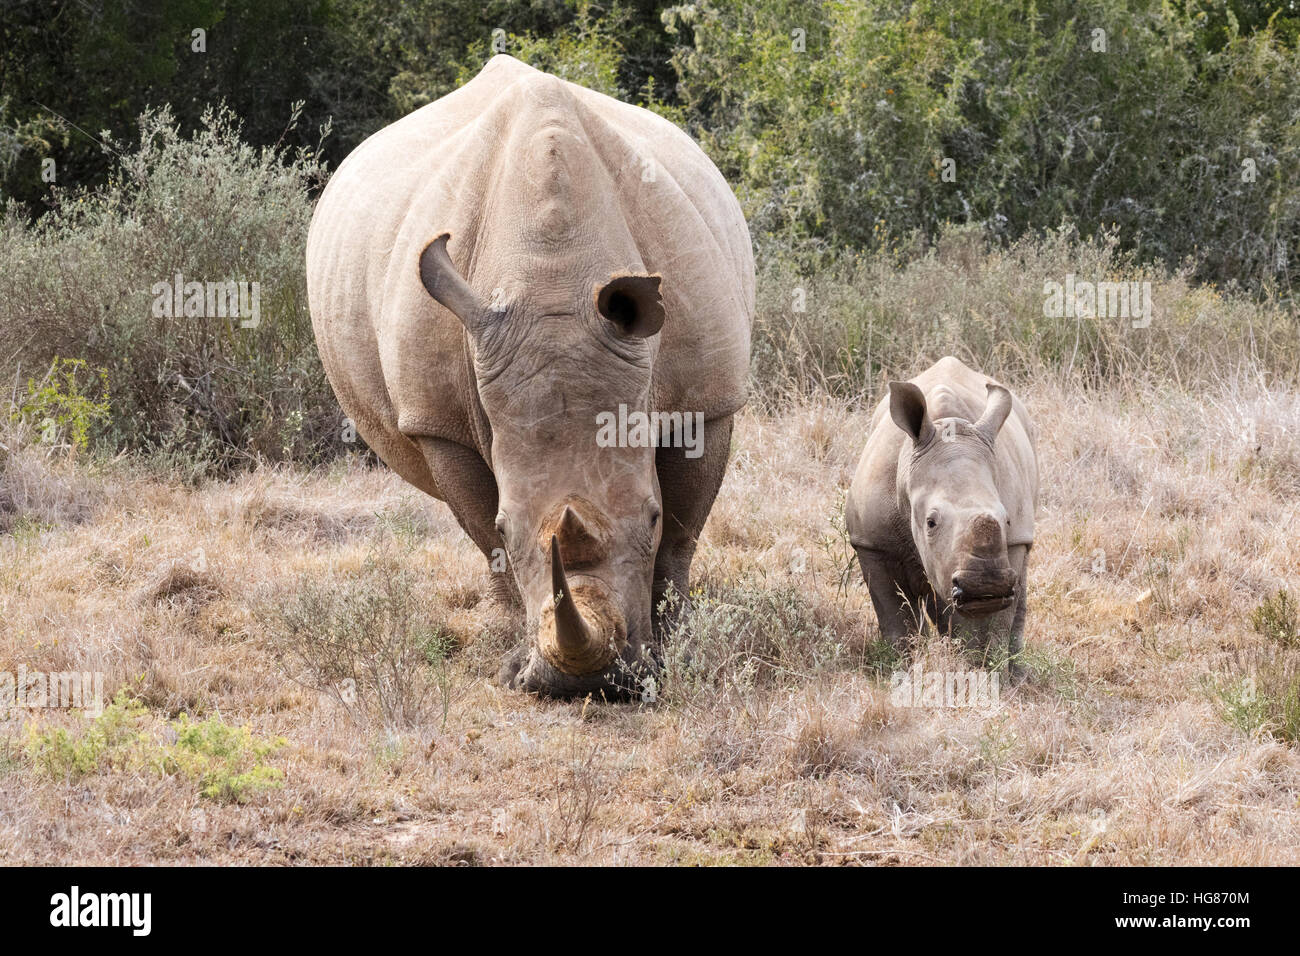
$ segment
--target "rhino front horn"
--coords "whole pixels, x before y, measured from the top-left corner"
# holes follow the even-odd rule
[[[564,673],[579,676],[595,673],[607,667],[612,661],[624,632],[621,615],[600,589],[581,585],[571,587],[567,579],[557,537],[551,536],[552,607],[544,610],[538,640],[538,648],[543,657],[554,667]]]

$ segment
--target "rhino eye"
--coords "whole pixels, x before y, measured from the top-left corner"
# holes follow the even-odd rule
[[[495,520],[495,527],[497,532],[500,537],[504,538],[506,531],[506,521],[504,513],[498,513]]]
[[[926,520],[926,525],[928,529],[933,530],[937,525],[937,518],[933,515],[928,516]]]

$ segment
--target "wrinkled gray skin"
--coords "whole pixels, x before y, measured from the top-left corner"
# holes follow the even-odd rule
[[[314,328],[325,368],[344,411],[383,460],[413,485],[446,502],[491,565],[508,555],[507,569],[492,576],[495,595],[523,611],[527,639],[501,670],[509,686],[553,696],[635,692],[657,649],[651,611],[669,584],[685,595],[694,547],[726,468],[733,414],[743,405],[754,302],[753,260],[747,226],[727,183],[695,143],[669,121],[540,72],[507,56],[497,56],[467,85],[368,138],[343,163],[319,201],[308,240],[308,288]],[[705,420],[703,454],[687,459],[683,448],[599,448],[596,414],[616,412],[621,403],[633,410],[701,412]]]
[[[867,584],[883,636],[898,646],[919,630],[927,613],[942,632],[958,634],[996,659],[1004,646],[1014,674],[1018,673],[1026,609],[1026,563],[1032,546],[1038,491],[1038,472],[1035,430],[1024,407],[1006,388],[947,356],[908,383],[894,382],[873,415],[872,430],[858,466],[846,503],[846,524]]]

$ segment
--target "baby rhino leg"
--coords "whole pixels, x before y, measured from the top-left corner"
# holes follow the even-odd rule
[[[906,584],[899,580],[887,557],[880,552],[861,547],[855,547],[864,578],[867,585],[882,637],[898,650],[905,648],[910,637],[919,631],[920,621],[916,600],[907,592]]]

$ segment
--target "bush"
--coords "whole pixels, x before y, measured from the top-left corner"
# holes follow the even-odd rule
[[[757,685],[865,663],[860,659],[863,648],[847,644],[840,632],[842,621],[829,617],[826,608],[815,606],[796,588],[756,579],[695,588],[688,601],[670,591],[664,600],[663,615],[672,622],[665,636],[665,659],[657,695],[674,704],[693,701],[704,693],[732,688],[743,694]]]
[[[1288,650],[1269,649],[1252,653],[1235,653],[1227,667],[1207,677],[1205,681],[1207,690],[1221,719],[1244,734],[1267,733],[1278,739],[1294,745],[1300,743],[1300,655]]]
[[[254,460],[319,460],[341,442],[341,421],[315,348],[305,294],[305,238],[313,209],[309,193],[324,175],[312,152],[250,147],[241,141],[236,117],[222,109],[207,112],[202,130],[185,139],[165,109],[142,116],[139,146],[120,155],[112,181],[98,191],[58,192],[53,210],[33,225],[10,206],[0,220],[0,353],[11,376],[26,369],[51,367],[57,356],[75,356],[104,371],[105,421],[90,423],[90,434],[113,448],[185,451],[217,470]],[[160,283],[170,288],[179,272],[186,283],[258,282],[261,318],[159,316]]]
[[[1041,238],[1025,237],[1004,247],[977,226],[947,227],[933,245],[877,255],[827,254],[817,266],[807,266],[798,252],[782,254],[772,246],[759,265],[757,307],[753,341],[752,394],[760,404],[779,404],[793,395],[823,390],[849,398],[872,393],[888,378],[909,378],[948,353],[983,372],[1015,383],[1042,374],[1084,384],[1176,381],[1190,388],[1234,376],[1243,369],[1263,369],[1280,385],[1300,382],[1300,331],[1292,311],[1275,298],[1260,299],[1192,283],[1188,273],[1140,263],[1136,253],[1122,251],[1116,233],[1083,239],[1068,225]],[[1153,314],[1148,328],[1134,328],[1132,319],[1117,317],[1045,317],[1045,281],[1063,283],[1070,272],[1083,281],[1150,282]]]
[[[1300,157],[1300,61],[1291,27],[1280,33],[1268,22],[1246,33],[1235,19],[1206,18],[1199,4],[1178,5],[1151,0],[1040,0],[1011,4],[998,0],[841,3],[836,0],[708,0],[668,9],[664,21],[682,40],[675,59],[683,104],[704,146],[736,188],[761,248],[793,239],[805,255],[835,248],[876,251],[917,235],[933,240],[945,223],[977,223],[1002,242],[1070,220],[1088,235],[1117,225],[1125,248],[1175,267],[1194,256],[1198,278],[1288,287],[1300,273],[1300,179],[1293,174]]]
[[[1251,614],[1251,625],[1255,631],[1269,640],[1284,647],[1300,648],[1300,628],[1295,601],[1286,589],[1279,589],[1276,593],[1268,596]]]
[[[627,98],[619,83],[619,69],[623,51],[610,26],[593,24],[588,11],[584,10],[576,23],[549,36],[530,34],[508,34],[504,39],[504,49],[512,56],[536,68],[615,98]],[[459,66],[455,85],[463,85],[471,80],[494,54],[491,36],[470,45]]]
[[[254,794],[283,786],[283,771],[266,764],[267,758],[287,742],[282,738],[264,740],[254,736],[247,726],[230,727],[214,716],[203,722],[194,722],[184,713],[173,725],[177,740],[167,749],[163,760],[164,772],[183,776],[197,783],[202,796],[225,802],[245,802]]]
[[[142,749],[148,744],[142,726],[149,713],[144,706],[125,692],[119,692],[113,701],[78,734],[72,734],[62,727],[40,730],[33,726],[28,728],[26,754],[33,765],[50,776],[75,779],[104,770],[123,770],[139,766]]]
[[[88,444],[91,429],[110,417],[106,370],[89,371],[85,361],[78,359],[62,359],[56,356],[44,377],[39,381],[28,379],[25,391],[10,414],[36,430],[45,444],[61,445],[74,453],[84,451]]]
[[[279,656],[291,677],[303,685],[338,702],[363,725],[373,723],[386,730],[420,726],[436,713],[445,729],[453,692],[450,659],[456,643],[436,617],[429,593],[417,587],[417,573],[400,556],[379,550],[369,555],[363,565],[340,581],[323,582],[304,575],[291,603],[265,608],[263,616]]]
[[[61,727],[42,729],[29,725],[25,752],[33,767],[50,777],[74,780],[98,773],[131,772],[180,777],[196,782],[203,797],[224,802],[245,802],[256,793],[283,786],[283,772],[266,764],[268,757],[287,743],[281,738],[265,739],[255,736],[247,726],[230,727],[216,717],[196,724],[186,714],[160,728],[153,726],[149,710],[126,691],[120,691],[102,713],[76,734]]]

